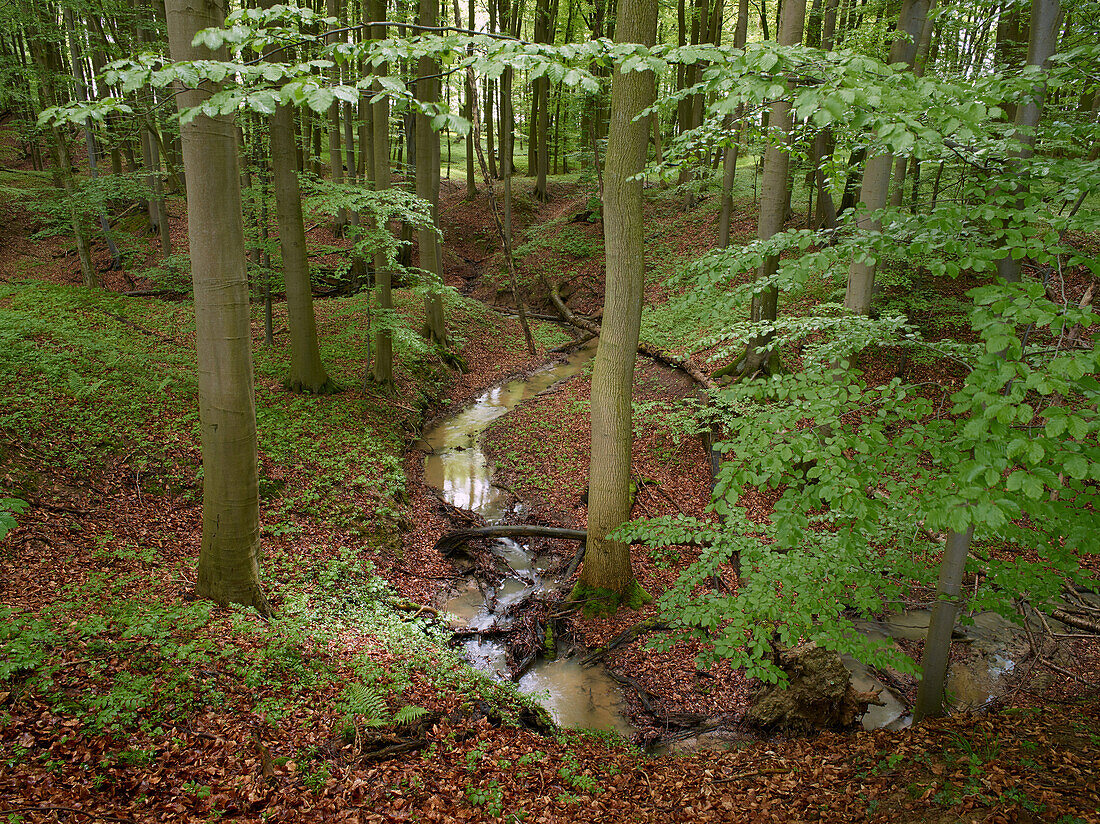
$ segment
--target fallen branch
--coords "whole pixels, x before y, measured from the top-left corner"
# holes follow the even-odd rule
[[[434,548],[445,556],[453,554],[460,545],[469,541],[488,538],[545,537],[565,540],[586,541],[586,531],[535,525],[498,525],[492,526],[458,530],[446,534],[437,540]]]
[[[788,774],[794,771],[794,768],[777,768],[773,769],[761,769],[748,771],[719,779],[713,779],[710,783],[718,784],[731,782],[748,778],[769,775],[775,775]]]
[[[604,646],[598,648],[583,657],[580,662],[582,667],[589,668],[600,662],[608,652],[626,644],[633,642],[638,636],[644,633],[669,630],[670,626],[653,618],[648,618],[631,626],[612,639]]]
[[[684,371],[698,383],[708,389],[718,389],[717,384],[687,359],[681,359],[662,351],[652,344],[640,342],[637,348],[638,352],[676,369]],[[600,334],[601,327],[591,320],[577,315],[569,309],[560,296],[557,285],[543,278],[544,284],[555,307],[565,321],[596,336]]]
[[[27,499],[32,507],[58,513],[64,513],[85,516],[90,516],[96,514],[90,511],[77,508],[51,504],[39,500],[31,499]]]
[[[1061,609],[1056,609],[1051,614],[1051,616],[1062,623],[1100,635],[1100,621],[1081,616],[1073,615]]]
[[[161,289],[139,289],[116,293],[122,296],[131,297],[151,297],[170,296],[181,297],[187,295],[189,291],[178,289],[163,288]]]
[[[156,338],[164,342],[178,346],[182,345],[179,341],[149,329],[129,319],[122,315],[112,312],[101,307],[94,306],[93,309],[116,320],[121,323],[142,333]]]
[[[568,581],[575,573],[583,561],[586,550],[586,541],[581,541],[577,550],[564,572],[563,580]]]
[[[120,822],[124,822],[124,824],[129,824],[132,820],[109,815],[90,812],[77,808],[62,806],[45,806],[20,805],[0,809],[0,813],[35,812],[40,812],[44,813],[53,812],[66,812],[85,816],[92,819],[96,819]]]
[[[647,713],[655,717],[660,717],[653,702],[650,700],[650,696],[657,697],[656,695],[650,692],[638,682],[625,676],[609,671],[608,676],[617,682],[632,689],[638,697],[640,702]]]
[[[1100,686],[1067,669],[1060,666],[1044,658],[1039,658],[1039,663],[1058,673],[1075,680],[1093,689],[1097,689]]]

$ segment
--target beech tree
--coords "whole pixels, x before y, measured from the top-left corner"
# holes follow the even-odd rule
[[[863,177],[860,200],[865,210],[859,214],[858,223],[861,229],[877,231],[881,226],[874,213],[886,206],[893,156],[888,152],[880,152],[867,161]],[[930,0],[906,0],[902,5],[897,25],[897,33],[889,55],[889,64],[904,64],[912,68],[930,5]],[[875,268],[874,262],[863,256],[857,256],[850,266],[845,298],[845,307],[858,314],[869,313],[874,282]]]
[[[765,154],[762,191],[757,233],[760,240],[767,240],[783,229],[789,202],[789,173],[791,132],[793,127],[790,101],[783,95],[770,106],[769,127],[772,132]],[[772,373],[778,369],[778,354],[766,325],[766,321],[775,321],[777,317],[778,289],[771,281],[777,270],[779,255],[767,255],[758,271],[757,278],[761,288],[752,296],[750,312],[751,319],[763,331],[748,345],[743,360],[734,367],[743,375],[751,375],[765,368]],[[801,42],[805,13],[805,0],[788,0],[783,5],[778,37],[780,45],[791,46]]]
[[[644,167],[649,131],[648,119],[638,117],[655,99],[654,74],[642,65],[625,69],[620,65],[613,74],[611,109],[604,180],[604,243],[606,259],[604,315],[592,379],[591,402],[591,442],[587,542],[582,570],[571,597],[596,609],[614,609],[621,603],[634,608],[651,599],[632,574],[629,544],[607,537],[629,518],[632,433],[632,385],[639,335],[645,274],[642,184],[637,176]],[[616,42],[653,45],[656,34],[657,0],[620,0],[616,25]]]
[[[269,120],[271,163],[287,302],[287,312],[291,346],[290,373],[284,384],[290,391],[323,394],[336,388],[322,364],[319,350],[310,278],[306,236],[298,174],[295,117],[295,107],[285,104],[277,106]],[[284,50],[276,50],[269,57],[277,61],[285,60]],[[274,5],[274,0],[264,0],[266,9]]]
[[[202,538],[196,588],[198,593],[223,605],[230,602],[252,606],[265,615],[272,612],[259,583],[260,542],[257,446],[248,297],[236,137],[231,117],[199,114],[181,128],[184,166],[187,182],[188,225],[195,310],[203,480]],[[223,25],[224,8],[218,0],[167,0],[167,18],[170,48],[173,60],[226,60],[225,48],[211,52],[205,45],[192,45],[197,32]],[[208,81],[176,95],[180,111],[198,106],[217,89]]]

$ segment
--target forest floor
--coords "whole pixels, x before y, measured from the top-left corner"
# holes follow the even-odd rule
[[[828,732],[808,737],[740,735],[729,750],[653,754],[639,746],[663,730],[631,697],[640,734],[633,742],[612,734],[550,728],[531,700],[470,670],[448,643],[449,632],[427,608],[458,576],[433,542],[453,525],[451,511],[421,482],[422,454],[412,447],[427,419],[455,409],[505,377],[530,370],[569,338],[556,323],[534,323],[540,355],[530,358],[515,320],[484,307],[510,301],[489,211],[448,187],[443,205],[448,283],[470,298],[451,298],[447,313],[469,370],[457,375],[417,338],[421,307],[410,292],[397,296],[408,329],[397,337],[398,385],[390,396],[362,384],[368,302],[364,294],[316,302],[322,355],[344,392],[320,398],[289,397],[283,392],[285,308],[275,303],[276,347],[264,347],[261,307],[253,315],[266,586],[279,616],[270,623],[243,609],[219,609],[192,597],[200,534],[201,461],[196,438],[193,317],[189,301],[123,297],[116,293],[162,283],[134,275],[156,264],[152,239],[130,233],[133,267],[104,277],[105,293],[81,290],[75,260],[63,238],[31,239],[45,220],[10,190],[34,180],[7,134],[0,146],[0,210],[0,494],[30,503],[0,545],[0,813],[9,822],[89,821],[676,821],[1099,822],[1100,702],[1095,641],[1076,641],[1062,670],[1023,680],[986,712],[961,714],[903,730]],[[583,525],[588,377],[583,375],[513,412],[487,439],[502,477],[543,523]],[[550,204],[538,207],[521,184],[516,216],[523,291],[538,314],[550,314],[538,275],[554,277],[574,311],[596,313],[602,291],[598,225],[572,218],[585,210],[591,186],[562,180]],[[739,716],[752,686],[728,667],[699,672],[689,643],[658,654],[642,638],[611,653],[606,663],[642,684],[663,715]],[[640,484],[634,514],[702,513],[710,492],[704,452],[696,440],[654,425],[641,430],[634,452]],[[651,200],[648,299],[660,306],[666,273],[689,254],[712,245],[713,197],[686,211],[675,198],[656,196]],[[667,402],[693,391],[687,380],[663,367],[640,360],[636,380],[642,402]],[[632,561],[648,591],[660,593],[692,557],[636,550]],[[577,641],[593,648],[655,610],[572,621]],[[185,216],[176,198],[170,208],[177,247],[185,247]],[[753,235],[752,203],[745,203],[735,235]],[[337,242],[322,225],[310,234],[316,245]],[[765,518],[770,501],[760,495],[751,502]]]

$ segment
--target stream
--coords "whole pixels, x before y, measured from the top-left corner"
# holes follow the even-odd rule
[[[492,468],[483,449],[482,434],[494,422],[521,403],[580,373],[595,355],[597,341],[592,341],[559,362],[536,370],[528,376],[490,388],[461,411],[424,431],[423,440],[428,448],[424,469],[425,482],[440,491],[447,503],[480,514],[489,525],[501,523],[507,515],[522,513],[522,504],[512,504],[512,496],[492,484]],[[569,651],[562,649],[554,660],[538,660],[518,681],[519,689],[540,701],[560,727],[613,729],[628,735],[636,729],[625,719],[626,706],[620,687],[601,667],[582,668],[577,659],[562,656]],[[549,571],[552,559],[534,554],[528,545],[509,539],[496,539],[490,548],[508,571],[498,586],[483,586],[476,577],[467,578],[465,588],[442,606],[462,623],[458,628],[483,631],[508,628],[507,609],[535,593],[555,591],[560,583]],[[509,680],[506,644],[476,634],[465,642],[465,654],[473,666],[500,680]]]
[[[426,429],[422,438],[426,453],[423,478],[454,506],[480,514],[490,526],[524,510],[511,494],[492,483],[492,468],[483,449],[482,435],[489,426],[518,405],[580,373],[595,355],[597,341],[592,341],[560,361],[536,370],[525,377],[491,387],[462,410]],[[520,690],[538,699],[560,727],[611,729],[627,734],[636,731],[626,718],[626,704],[619,685],[599,666],[584,668],[570,654],[574,651],[559,642],[555,660],[538,659],[517,683]],[[497,586],[487,585],[472,575],[442,606],[458,620],[457,629],[487,633],[509,627],[508,609],[531,596],[555,591],[561,583],[550,571],[555,559],[532,552],[530,545],[504,538],[494,540],[490,548],[506,573]],[[970,642],[971,655],[950,665],[948,691],[958,709],[977,708],[1004,692],[1006,679],[1029,648],[1022,629],[993,613],[979,613],[970,626],[958,626],[955,634]],[[884,706],[871,706],[862,719],[864,729],[898,729],[912,722],[905,704],[865,666],[849,656],[842,656],[856,690],[879,690]],[[927,633],[929,611],[909,610],[879,619],[856,622],[858,630],[876,640],[922,639]],[[475,633],[465,641],[465,655],[472,665],[500,681],[510,681],[506,644]]]

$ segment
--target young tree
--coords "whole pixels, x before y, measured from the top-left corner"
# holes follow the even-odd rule
[[[433,221],[437,216],[439,169],[439,134],[432,126],[432,118],[420,111],[416,115],[416,195],[433,206]],[[426,337],[442,346],[448,342],[441,295],[434,284],[430,284],[425,298],[426,312]],[[418,60],[417,97],[422,103],[436,103],[439,99],[439,64],[433,56],[425,55]],[[418,245],[421,268],[431,277],[442,279],[439,239],[433,226],[418,231]],[[419,21],[421,26],[432,27],[437,25],[439,0],[420,0]]]
[[[380,81],[375,79],[372,87],[375,94],[379,95],[378,101],[372,104],[372,132],[374,165],[372,175],[375,192],[389,190],[391,183],[389,120],[389,99],[381,94],[382,88]],[[387,324],[382,323],[375,337],[375,356],[373,376],[375,382],[383,386],[393,385],[393,357],[392,334]],[[383,252],[379,251],[374,257],[374,268],[380,308],[387,313],[393,310],[392,281],[392,272]],[[369,0],[368,6],[371,10],[368,14],[376,21],[385,20],[386,0]],[[372,27],[371,38],[377,40],[385,39],[386,26],[380,25]],[[375,77],[384,77],[388,72],[388,64],[383,64],[375,68]]]
[[[968,506],[966,518],[970,523],[966,529],[949,531],[944,551],[937,590],[937,601],[933,609],[922,660],[922,676],[914,709],[914,721],[942,714],[951,638],[959,607],[958,599],[966,562],[974,532],[974,514]],[[1033,0],[1027,64],[1042,70],[1056,49],[1057,27],[1060,14],[1060,0]],[[1020,132],[1021,149],[1015,154],[1018,160],[1031,155],[1042,108],[1045,87],[1041,82],[1031,98],[1016,107],[1016,125]],[[1020,280],[1019,258],[1009,254],[997,261],[997,273],[1003,283],[1014,283]]]
[[[613,77],[607,158],[604,173],[604,235],[606,266],[604,317],[592,380],[591,403],[591,444],[587,545],[583,567],[571,597],[577,601],[592,601],[594,608],[614,610],[620,603],[635,607],[651,599],[632,575],[629,544],[606,537],[629,518],[632,433],[632,383],[639,337],[644,285],[644,236],[642,183],[636,176],[644,169],[650,121],[636,117],[655,100],[654,74],[648,70],[623,72],[617,68]],[[656,34],[657,0],[620,0],[615,42],[653,45]]]
[[[883,152],[875,155],[867,161],[863,178],[860,199],[865,209],[857,218],[859,229],[877,231],[881,228],[880,221],[874,218],[873,213],[885,207],[889,188],[890,174],[893,158],[889,152]],[[900,12],[897,28],[897,35],[890,51],[889,63],[913,65],[931,0],[905,0]],[[845,297],[845,306],[856,314],[865,315],[869,313],[876,265],[866,257],[858,256],[851,263]]]
[[[217,602],[250,605],[265,615],[272,612],[259,584],[259,506],[257,450],[249,310],[236,139],[233,123],[228,116],[210,117],[201,114],[180,128],[187,184],[188,223],[195,308],[201,437],[203,460],[203,530],[196,589],[199,594]],[[167,0],[167,17],[170,49],[173,60],[227,59],[224,48],[212,53],[204,46],[191,45],[198,30],[222,25],[225,10],[220,0]],[[210,83],[179,92],[176,103],[181,111],[195,107],[216,90]]]
[[[765,154],[760,211],[758,221],[758,238],[765,241],[783,229],[789,199],[789,142],[793,126],[790,102],[785,96],[772,103],[769,116],[769,127],[776,134],[769,141]],[[752,298],[749,316],[755,324],[777,319],[778,287],[767,284],[778,270],[779,254],[772,254],[767,256],[757,272],[757,279],[765,284]],[[749,344],[741,361],[735,368],[743,375],[752,375],[763,369],[774,372],[778,366],[778,355],[773,346],[772,332],[758,332]],[[778,43],[785,46],[796,45],[801,42],[805,12],[805,0],[788,0],[783,4]]]
[[[291,347],[290,372],[284,384],[289,391],[326,394],[335,388],[322,363],[319,351],[309,270],[308,253],[297,167],[297,145],[294,107],[280,104],[269,119],[271,164],[287,301],[287,310]],[[281,61],[287,59],[283,49],[270,54],[270,60]],[[273,0],[265,0],[264,5],[267,9],[274,5]]]

